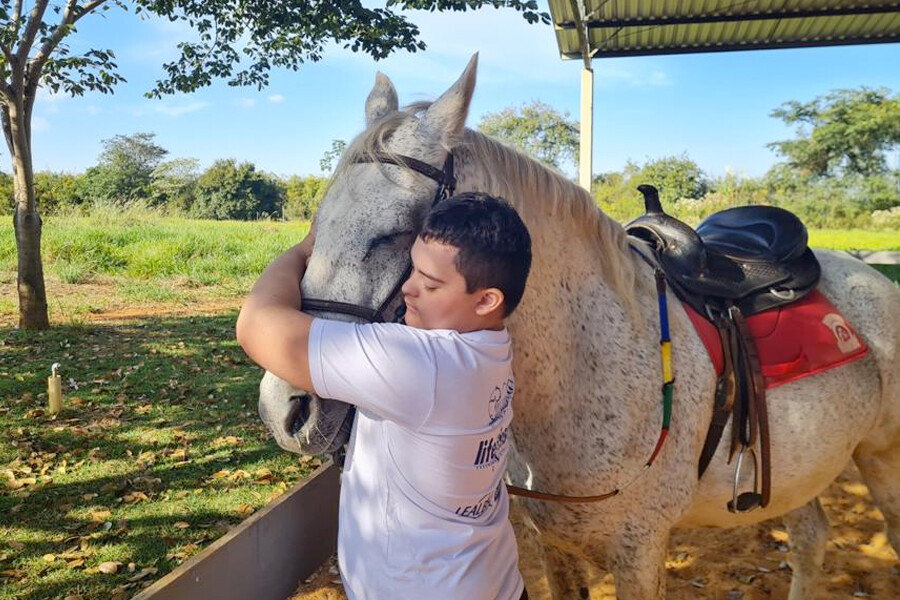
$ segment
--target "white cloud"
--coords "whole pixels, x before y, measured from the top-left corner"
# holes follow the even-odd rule
[[[272,103],[281,103],[285,101],[285,96],[281,94],[274,94],[270,96],[269,95],[268,100]]]
[[[236,101],[238,105],[243,108],[247,108],[248,109],[254,107],[256,100],[252,98],[241,98]]]
[[[103,112],[102,108],[96,105],[91,104],[87,106],[87,112],[92,115],[97,115]]]
[[[172,117],[176,117],[201,110],[209,106],[211,103],[204,101],[194,101],[189,103],[179,104],[168,103],[162,104],[156,104],[152,107],[154,111]]]
[[[328,59],[353,65],[370,73],[379,70],[389,75],[397,85],[406,89],[429,89],[432,84],[444,85],[455,80],[475,51],[479,53],[478,81],[480,85],[496,86],[571,86],[577,90],[582,60],[561,60],[553,26],[527,23],[516,11],[485,8],[477,11],[435,13],[411,10],[404,14],[421,29],[420,38],[429,45],[425,52],[413,53],[399,52],[378,63],[364,54],[354,53],[334,45],[327,52]],[[660,86],[673,84],[666,73],[660,69],[658,60],[649,58],[639,62],[593,60],[596,87],[628,86]]]

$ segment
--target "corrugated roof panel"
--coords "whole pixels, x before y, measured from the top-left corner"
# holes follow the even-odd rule
[[[550,0],[551,13],[557,28],[556,35],[561,55],[567,58],[581,58],[583,50],[578,32],[579,21],[575,7],[584,2],[587,49],[594,57],[826,45],[849,43],[870,43],[900,41],[900,0],[758,0],[751,2],[740,0],[723,1],[719,0]]]

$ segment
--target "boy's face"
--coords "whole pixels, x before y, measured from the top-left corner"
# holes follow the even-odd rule
[[[467,293],[465,280],[456,267],[455,261],[458,251],[456,247],[434,241],[425,242],[421,238],[417,238],[411,250],[412,272],[408,280],[401,286],[406,306],[405,321],[407,325],[423,329],[449,329],[463,332],[502,327],[502,292],[494,288]]]

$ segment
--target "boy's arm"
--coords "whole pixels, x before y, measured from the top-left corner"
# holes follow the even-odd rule
[[[308,355],[309,334],[314,317],[301,311],[300,282],[305,272],[314,241],[314,236],[311,232],[303,241],[275,259],[264,271],[246,299],[239,315],[236,326],[237,341],[251,359],[261,367],[297,388],[313,392]]]

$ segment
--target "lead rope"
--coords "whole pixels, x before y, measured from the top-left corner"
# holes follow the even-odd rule
[[[591,496],[571,496],[541,492],[507,484],[508,494],[541,500],[565,503],[587,503],[601,501],[614,497],[632,485],[650,468],[660,453],[667,438],[670,426],[674,391],[674,373],[672,365],[672,348],[669,329],[668,308],[666,293],[667,287],[663,271],[647,259],[642,253],[633,248],[654,270],[656,285],[660,326],[660,355],[663,383],[661,388],[663,416],[661,430],[653,451],[641,470],[630,480],[622,486],[604,494]]]

